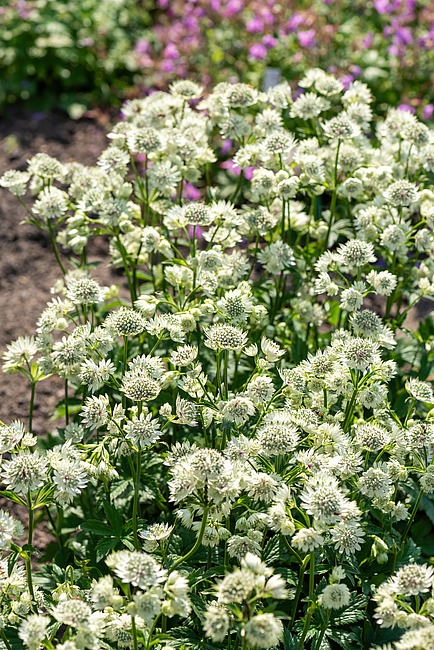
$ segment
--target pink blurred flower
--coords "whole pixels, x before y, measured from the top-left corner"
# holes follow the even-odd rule
[[[300,31],[297,33],[297,37],[301,47],[305,47],[307,48],[311,47],[316,44],[315,43],[315,31],[314,29],[310,29],[305,31]]]
[[[250,56],[255,59],[260,60],[265,58],[267,54],[267,47],[261,43],[256,43],[250,47],[248,51]]]
[[[431,120],[434,114],[434,104],[429,104],[424,107],[422,112],[423,118],[423,119],[427,120]]]

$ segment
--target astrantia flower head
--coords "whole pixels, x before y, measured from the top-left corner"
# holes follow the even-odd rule
[[[126,435],[126,439],[131,440],[134,445],[143,449],[152,445],[158,440],[161,435],[160,426],[158,420],[153,418],[151,413],[141,413],[138,417],[134,416],[131,420],[126,422],[125,427]]]
[[[209,206],[203,203],[197,202],[193,202],[186,205],[183,209],[183,216],[182,218],[185,224],[186,225],[201,226],[205,226],[210,224],[213,220],[213,216],[210,211]]]
[[[185,79],[174,81],[169,87],[170,92],[174,95],[181,97],[187,100],[200,98],[203,92],[203,88],[191,80]]]
[[[304,553],[309,553],[324,544],[324,539],[321,533],[313,528],[300,528],[291,540],[291,544],[296,548],[300,550]]]
[[[368,339],[356,338],[352,338],[344,345],[343,354],[344,359],[348,366],[357,370],[364,370],[375,361],[378,355],[379,347],[377,343]]]
[[[197,357],[198,353],[198,347],[190,345],[185,345],[171,352],[170,361],[173,365],[178,366],[190,366]]]
[[[19,638],[23,641],[26,647],[30,650],[37,650],[41,645],[47,633],[47,629],[50,624],[50,619],[49,617],[36,614],[30,614],[26,619],[22,621],[18,633]]]
[[[116,576],[120,578],[122,582],[131,584],[142,589],[156,586],[161,584],[166,579],[167,571],[160,566],[153,557],[147,554],[133,551],[123,550],[114,552],[106,559],[107,565],[112,568]]]
[[[245,638],[250,648],[267,649],[277,645],[281,639],[283,634],[283,624],[271,613],[266,613],[253,616],[244,626]]]
[[[33,207],[33,212],[34,212],[43,218],[52,220],[61,218],[64,215],[68,208],[69,197],[67,193],[53,186],[44,188],[39,194],[37,199]]]
[[[265,425],[258,430],[257,435],[258,441],[260,445],[261,453],[267,456],[271,456],[281,454],[285,454],[295,449],[299,438],[297,430],[294,426],[282,424],[275,424],[271,423]]]
[[[428,403],[433,403],[434,399],[433,391],[431,386],[427,383],[414,378],[411,378],[406,382],[405,387],[406,389],[412,397],[420,401]]]
[[[2,478],[8,489],[18,493],[27,494],[29,490],[31,491],[35,490],[43,485],[47,479],[48,464],[46,458],[37,453],[21,452],[12,457],[12,459],[3,461],[3,467]]]
[[[319,601],[322,606],[328,609],[340,609],[347,606],[350,601],[350,592],[347,586],[341,583],[334,583],[336,584],[329,585],[325,587],[320,596]]]
[[[230,325],[216,324],[205,330],[206,339],[204,344],[208,347],[216,351],[227,350],[239,350],[247,344],[247,334],[238,328]]]
[[[3,358],[5,362],[2,367],[4,373],[13,374],[16,372],[27,363],[29,363],[38,351],[38,346],[36,345],[34,337],[27,336],[19,336],[16,341],[14,341],[8,345],[6,351],[3,352]]]
[[[233,422],[237,425],[241,425],[245,423],[250,416],[254,415],[255,411],[255,407],[252,401],[248,397],[238,396],[224,403],[222,406],[222,414],[224,418],[231,422]]]
[[[8,425],[0,423],[0,454],[11,451],[22,439],[25,433],[23,424],[17,420]]]
[[[86,486],[89,480],[89,476],[84,464],[79,461],[66,458],[62,459],[52,464],[53,468],[53,482],[56,487],[56,491],[55,496],[59,503],[63,505],[72,501],[74,497],[79,496],[81,492]]]
[[[143,317],[139,312],[129,308],[123,307],[114,312],[111,312],[104,322],[105,327],[109,329],[109,331],[113,332],[121,336],[129,336],[138,334],[145,329],[145,321]]]
[[[337,261],[349,267],[362,267],[369,263],[372,263],[376,261],[373,245],[367,242],[361,240],[353,239],[344,244],[341,244],[337,252]]]
[[[327,121],[323,126],[325,135],[330,139],[344,140],[354,138],[360,135],[360,127],[355,122],[351,120],[343,113]]]
[[[122,380],[122,385],[120,390],[125,394],[125,396],[134,401],[144,402],[148,402],[153,400],[157,397],[161,390],[161,384],[144,373],[139,370],[133,370],[126,372]]]
[[[103,301],[107,292],[107,288],[102,288],[96,281],[91,278],[78,278],[70,281],[67,285],[67,297],[73,304],[80,305],[97,304]]]
[[[217,302],[217,306],[221,311],[225,317],[236,323],[245,322],[252,311],[253,305],[251,298],[250,290],[248,287],[244,288],[244,287],[226,292],[223,298]]]
[[[426,565],[410,564],[399,569],[392,579],[391,588],[395,594],[406,596],[415,596],[427,592],[432,588],[434,581],[434,567]]]
[[[402,206],[407,206],[415,202],[418,198],[419,193],[416,184],[404,179],[397,181],[388,187],[384,193],[384,197],[391,205],[399,207]]]
[[[101,396],[87,398],[84,406],[81,411],[83,424],[92,429],[97,429],[106,425],[109,419],[109,398],[106,394]]]
[[[354,523],[339,522],[331,531],[332,540],[337,551],[349,555],[355,554],[355,552],[361,550],[361,542],[363,544],[364,532],[358,524]]]
[[[10,192],[16,196],[21,196],[25,194],[26,190],[27,183],[30,178],[30,173],[17,170],[7,170],[0,179],[0,186],[3,187],[8,188]]]
[[[203,628],[207,637],[211,638],[214,642],[219,643],[223,642],[229,630],[230,621],[228,611],[222,606],[212,604],[205,610],[204,617]]]

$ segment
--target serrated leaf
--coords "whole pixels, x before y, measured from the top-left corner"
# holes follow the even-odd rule
[[[123,525],[122,517],[117,509],[105,499],[103,501],[103,506],[107,519],[110,523],[116,535],[122,537]]]
[[[271,564],[278,561],[280,557],[280,535],[274,535],[266,544],[262,553],[262,560],[267,564]]]
[[[111,550],[115,548],[119,540],[116,538],[111,537],[100,540],[97,544],[95,548],[96,554],[96,558],[97,562],[104,558]]]
[[[110,526],[105,523],[98,520],[87,520],[89,521],[82,522],[80,526],[81,529],[92,533],[96,535],[100,535],[105,536],[109,535],[112,536],[114,531]]]

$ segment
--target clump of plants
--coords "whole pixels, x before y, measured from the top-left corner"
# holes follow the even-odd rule
[[[0,81],[0,107],[21,102],[31,105],[33,110],[60,108],[75,118],[79,117],[92,105],[105,106],[118,105],[134,84],[138,68],[131,42],[137,40],[150,23],[150,11],[155,4],[149,0],[107,0],[103,3],[92,0],[64,0],[53,2],[49,0],[14,0],[0,8],[0,64],[4,72]]]
[[[405,328],[410,309],[433,295],[434,142],[433,133],[410,113],[391,108],[382,121],[373,114],[369,87],[355,80],[346,91],[338,79],[314,68],[299,82],[306,91],[295,99],[286,83],[263,93],[247,85],[220,83],[205,100],[198,84],[180,80],[169,91],[126,103],[123,120],[109,133],[110,143],[94,167],[60,162],[42,153],[31,158],[26,171],[7,171],[0,180],[27,209],[28,221],[48,232],[61,275],[32,335],[22,336],[4,351],[4,372],[21,372],[30,383],[29,423],[5,422],[0,427],[2,495],[27,515],[25,542],[22,525],[7,510],[0,513],[1,638],[6,648],[75,650],[105,648],[351,649],[382,647],[397,650],[432,648],[434,633],[434,573],[413,530],[420,509],[430,510],[434,490],[431,326],[428,318],[414,333]],[[58,374],[66,386],[56,430],[36,437],[31,423],[40,380]],[[124,271],[124,281],[118,290],[98,284],[87,261],[87,244],[96,234],[108,237],[112,264]],[[34,548],[33,531],[42,521],[51,527],[53,540],[47,549]],[[70,253],[67,264],[57,246]]]

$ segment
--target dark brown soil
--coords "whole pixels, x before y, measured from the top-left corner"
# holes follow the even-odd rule
[[[7,344],[21,335],[34,334],[36,321],[40,313],[51,298],[50,289],[61,274],[56,263],[47,234],[31,225],[21,223],[26,217],[26,213],[16,198],[5,189],[0,188],[0,217],[3,235],[0,240],[0,307],[1,311],[0,334],[0,354],[4,351]],[[0,176],[8,169],[25,169],[27,160],[38,152],[44,152],[63,161],[75,160],[84,164],[94,164],[108,142],[103,128],[90,120],[70,121],[60,114],[11,116],[0,125]],[[0,371],[0,420],[7,423],[16,418],[22,420],[26,425],[30,394],[29,382],[21,375],[5,375]],[[60,379],[52,377],[37,384],[33,431],[38,435],[43,435],[57,425],[48,418],[62,395],[63,385]],[[104,284],[119,283],[119,277],[105,264],[101,264],[93,274]],[[101,237],[91,244],[90,260],[106,260],[107,244]]]

